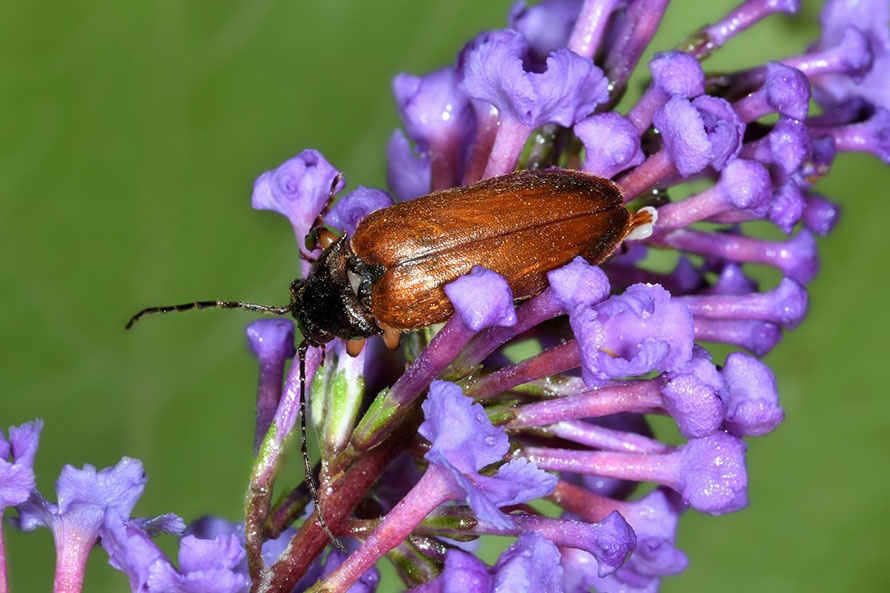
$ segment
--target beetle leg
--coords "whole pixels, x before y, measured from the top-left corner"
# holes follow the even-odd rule
[[[349,356],[356,357],[361,351],[364,346],[366,339],[359,339],[357,340],[348,340],[346,343],[346,350]]]
[[[310,491],[314,507],[314,513],[321,528],[335,546],[343,552],[348,553],[344,545],[333,534],[327,525],[322,514],[322,510],[308,452],[307,429],[307,401],[305,393],[305,363],[306,353],[310,345],[310,341],[304,338],[299,344],[297,349],[300,374],[300,411],[301,433],[301,451],[304,463],[305,481]]]
[[[342,173],[337,173],[332,182],[328,198],[326,202],[317,216],[314,221],[310,231],[305,240],[306,245],[309,250],[313,250],[319,244],[324,250],[337,239],[336,235],[324,228],[324,216],[328,213],[336,198],[335,190],[342,178]]]
[[[339,237],[324,226],[313,228],[306,237],[305,242],[307,249],[313,250],[317,247],[321,247],[322,249],[326,249],[335,242]]]
[[[401,333],[400,331],[377,320],[377,324],[383,332],[383,339],[386,346],[389,350],[394,350],[399,347]]]
[[[623,240],[639,240],[648,238],[653,234],[655,224],[657,220],[657,210],[649,205],[638,210],[631,218],[627,233]]]

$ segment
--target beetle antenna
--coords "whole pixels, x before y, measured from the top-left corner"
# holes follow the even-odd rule
[[[176,312],[186,311],[192,309],[218,308],[223,309],[240,308],[250,311],[273,315],[288,315],[291,311],[290,306],[273,306],[236,301],[198,301],[177,305],[144,308],[131,318],[126,325],[125,328],[129,330],[143,317],[150,314]]]
[[[316,515],[320,526],[330,539],[333,544],[341,551],[348,554],[347,550],[340,540],[335,536],[327,525],[323,517],[317,487],[313,474],[308,452],[307,429],[307,400],[305,394],[305,358],[309,344],[309,340],[303,339],[298,347],[300,378],[301,437],[301,449],[305,471],[305,479],[310,491],[314,505]]]

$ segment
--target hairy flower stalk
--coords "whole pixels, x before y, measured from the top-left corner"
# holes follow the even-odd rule
[[[347,237],[369,213],[426,194],[527,168],[565,167],[614,180],[629,211],[652,207],[657,219],[649,235],[635,235],[598,267],[580,258],[546,271],[547,288],[518,303],[509,282],[482,264],[444,288],[454,312],[443,324],[402,336],[402,349],[390,352],[376,336],[356,355],[357,343],[310,344],[303,371],[295,358],[293,324],[281,319],[256,321],[246,331],[259,365],[253,468],[245,497],[244,525],[203,518],[188,529],[172,514],[145,521],[129,517],[146,481],[139,462],[125,457],[115,468],[65,468],[57,483],[58,505],[36,493],[32,469],[40,422],[14,427],[0,446],[0,509],[16,507],[22,529],[51,528],[58,553],[55,591],[79,591],[89,550],[99,541],[136,591],[372,592],[378,584],[377,562],[385,557],[394,562],[406,588],[421,593],[453,591],[610,592],[657,591],[663,577],[682,573],[690,559],[675,546],[680,517],[687,509],[718,516],[747,506],[746,438],[769,434],[784,420],[776,377],[761,358],[806,319],[809,283],[819,271],[818,238],[830,235],[841,209],[815,189],[839,152],[869,153],[890,164],[890,9],[885,2],[827,1],[821,38],[803,52],[732,72],[709,72],[706,60],[733,38],[775,13],[796,13],[796,0],[746,0],[714,24],[702,26],[674,49],[657,52],[648,65],[649,83],[620,113],[616,108],[670,4],[667,0],[546,0],[532,5],[516,3],[503,30],[481,32],[457,53],[454,62],[426,75],[399,74],[392,86],[404,130],[396,130],[387,143],[387,191],[359,186],[326,210],[327,197],[346,188],[346,177],[316,150],[306,150],[256,179],[251,205],[285,215],[296,235],[302,278],[323,251],[304,241],[317,219]],[[303,382],[318,443],[319,509],[312,508],[306,485],[283,485],[278,473],[286,452],[296,444]],[[478,559],[467,544],[490,534],[515,539],[492,567]],[[178,567],[151,541],[159,532],[180,536]],[[683,442],[669,442],[647,424],[650,414],[670,418]],[[349,554],[334,550],[317,517],[347,543]],[[563,516],[542,514],[538,499],[557,504]],[[731,352],[719,358],[707,350],[710,344],[729,344]],[[632,496],[641,482],[658,485],[644,496]],[[0,593],[7,590],[0,539]]]

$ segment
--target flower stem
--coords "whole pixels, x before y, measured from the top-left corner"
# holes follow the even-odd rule
[[[430,465],[420,480],[404,498],[390,511],[357,551],[353,553],[331,574],[309,591],[324,591],[328,593],[343,593],[354,583],[384,555],[405,539],[423,519],[439,505],[453,498],[452,490],[444,473],[434,465]]]
[[[0,593],[8,593],[7,576],[7,572],[5,558],[5,551],[2,530],[2,526],[0,526]],[[0,509],[0,515],[2,515],[2,509]]]
[[[322,501],[324,515],[332,529],[336,532],[343,519],[351,513],[393,459],[399,455],[410,442],[408,436],[415,433],[422,419],[417,415],[410,415],[392,435],[378,446],[359,457],[325,489],[328,493]],[[258,578],[253,579],[252,593],[290,592],[330,541],[317,521],[305,521],[300,528],[281,557],[270,567],[262,571]]]
[[[533,380],[551,376],[581,366],[580,355],[575,340],[571,340],[514,365],[502,368],[471,383],[465,391],[466,395],[478,400],[500,393],[510,388]]]
[[[62,521],[57,527],[54,533],[57,557],[53,589],[53,593],[81,593],[87,559],[89,552],[96,540],[95,536],[91,538],[83,538],[77,533],[68,533],[70,527]]]

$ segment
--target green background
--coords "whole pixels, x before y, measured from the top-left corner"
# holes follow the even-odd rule
[[[386,140],[398,120],[390,94],[390,78],[399,71],[422,73],[450,62],[462,43],[482,29],[504,26],[509,1],[308,2],[273,0],[28,2],[0,1],[0,136],[0,313],[2,400],[0,427],[41,417],[47,422],[36,465],[40,489],[53,500],[53,483],[63,464],[109,466],[125,454],[143,460],[150,479],[136,515],[176,512],[188,520],[207,512],[236,519],[249,465],[256,369],[242,333],[250,314],[213,312],[153,320],[126,334],[122,328],[129,315],[143,306],[210,298],[237,298],[282,304],[296,267],[294,238],[285,219],[248,207],[254,177],[307,147],[317,148],[346,173],[349,185],[383,185]],[[888,322],[883,274],[890,253],[885,212],[887,171],[872,155],[842,155],[820,190],[846,205],[842,225],[822,246],[823,271],[811,285],[811,316],[767,359],[777,373],[787,418],[776,434],[750,442],[750,509],[721,518],[689,514],[681,521],[678,544],[691,558],[686,574],[665,581],[664,591],[877,591],[890,589],[885,556],[888,393],[884,379]],[[737,69],[798,52],[817,35],[817,5],[805,2],[802,23],[776,16],[732,42],[708,66]],[[54,557],[48,531],[20,534],[4,526],[12,591],[50,590]],[[675,1],[652,48],[668,49],[699,25],[721,17],[728,3]],[[104,551],[93,553],[85,590],[98,592],[126,590],[124,577],[107,567]]]

